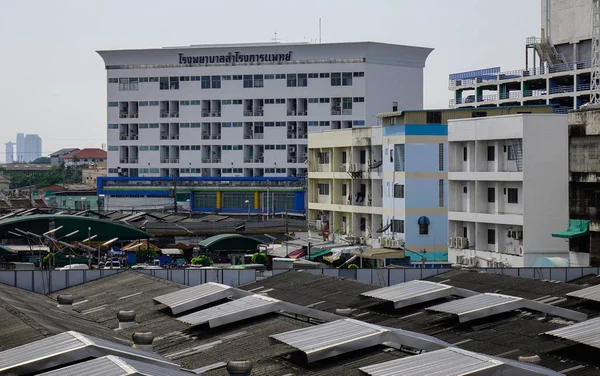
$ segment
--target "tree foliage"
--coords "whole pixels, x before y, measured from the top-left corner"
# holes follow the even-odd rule
[[[48,157],[40,157],[31,162],[31,164],[51,164],[51,159]]]
[[[359,269],[359,266],[355,264],[349,264],[347,268],[350,269]]]
[[[49,170],[29,173],[23,172],[18,172],[4,171],[3,174],[11,180],[10,188],[17,188],[31,186],[41,187],[56,184],[80,184],[82,180],[82,166],[68,166],[60,165],[58,166],[52,166]]]
[[[52,264],[54,260],[54,253],[50,252],[49,253],[45,255],[42,259],[42,261],[43,265],[48,266],[50,266],[51,262]]]
[[[152,263],[154,259],[156,259],[157,255],[158,255],[156,251],[152,250],[142,249],[137,249],[136,252],[136,263]],[[138,247],[141,248],[143,247]]]
[[[267,265],[268,263],[268,258],[266,253],[258,252],[253,254],[251,259],[252,263],[256,264],[260,264]]]
[[[191,262],[192,265],[196,265],[209,266],[214,264],[213,262],[208,256],[204,255],[200,255],[192,259]]]

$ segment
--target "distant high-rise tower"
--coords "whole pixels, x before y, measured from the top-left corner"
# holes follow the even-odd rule
[[[25,135],[22,133],[17,133],[16,141],[17,151],[16,149],[17,155],[17,162],[25,162]]]
[[[14,147],[16,144],[12,142],[8,142],[4,145],[6,146],[5,151],[5,162],[8,163],[14,163]]]
[[[42,156],[42,141],[40,136],[36,134],[27,134],[24,139],[25,149],[25,157],[24,162],[30,162]]]

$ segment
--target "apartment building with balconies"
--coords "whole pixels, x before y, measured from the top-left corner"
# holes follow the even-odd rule
[[[568,227],[569,222],[568,177],[568,139],[567,116],[554,114],[517,114],[500,116],[450,120],[448,126],[449,170],[448,174],[449,202],[448,222],[449,241],[448,262],[470,266],[491,267],[527,267],[535,265],[561,264],[557,260],[574,263],[573,259],[569,260],[569,244],[563,239],[554,238],[551,233]],[[524,106],[519,112],[526,111]]]
[[[406,111],[379,114],[381,126],[359,129],[328,131],[309,134],[309,178],[308,185],[309,227],[317,233],[327,229],[332,239],[376,247],[405,250],[405,256],[415,256],[419,266],[427,257],[440,263],[437,253],[446,253],[447,223],[447,172],[446,126],[441,123],[440,111]],[[410,123],[418,117],[420,124]]]
[[[466,108],[500,106],[512,106],[548,104],[557,106],[557,111],[564,113],[572,109],[577,109],[590,101],[591,65],[591,52],[592,48],[591,29],[592,0],[541,0],[541,35],[537,37],[528,37],[525,42],[525,69],[503,70],[499,67],[449,74],[449,89],[454,93],[449,102],[450,108]]]
[[[373,239],[377,239],[377,230],[382,228],[383,219],[382,182],[382,127],[364,127],[360,128],[309,133],[309,160],[308,187],[309,227],[311,231],[320,232],[328,228],[332,240],[341,240],[364,245],[373,245]]]

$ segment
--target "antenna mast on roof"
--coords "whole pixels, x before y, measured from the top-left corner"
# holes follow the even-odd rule
[[[319,43],[322,43],[322,41],[321,34],[322,36],[321,29],[321,18],[319,18]]]
[[[600,104],[600,0],[592,0],[592,35],[591,68],[591,88],[590,103],[594,105]]]
[[[278,42],[277,36],[277,32],[275,31],[274,33],[274,37],[272,39],[273,42],[276,43]]]

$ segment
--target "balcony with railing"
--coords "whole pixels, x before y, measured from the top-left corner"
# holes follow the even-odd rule
[[[502,81],[513,80],[530,77],[551,74],[574,71],[575,70],[583,70],[591,68],[591,60],[580,60],[582,61],[556,64],[549,66],[532,67],[532,68],[507,71],[491,74],[482,74],[481,76],[477,77],[462,79],[453,79],[449,80],[449,89],[453,90],[454,89],[468,87],[495,82],[501,83]]]

